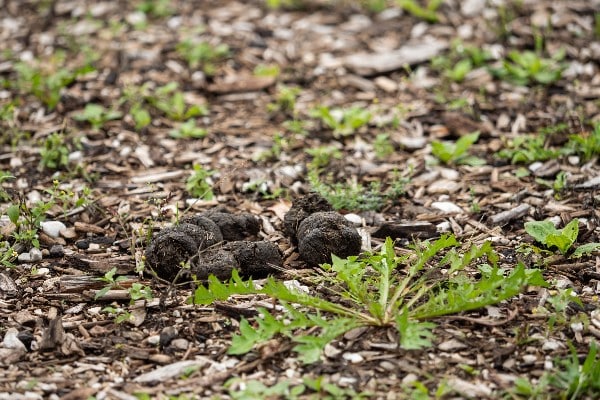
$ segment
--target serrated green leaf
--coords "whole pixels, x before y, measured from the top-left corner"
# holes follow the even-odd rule
[[[396,316],[396,326],[400,336],[399,338],[401,347],[407,350],[416,350],[431,346],[432,344],[431,340],[434,336],[431,330],[437,325],[431,322],[418,322],[420,321],[410,319],[408,310],[405,308]]]
[[[223,283],[211,273],[207,280],[209,285],[199,285],[194,292],[193,296],[187,299],[187,304],[195,304],[204,305],[211,304],[215,301],[222,301],[226,300],[232,295],[240,294],[238,295],[259,293],[260,291],[256,289],[252,280],[243,281],[239,275],[238,271],[234,269],[232,272],[232,276],[228,283]]]
[[[228,354],[244,354],[251,350],[257,343],[263,342],[268,340],[287,329],[286,324],[278,320],[264,308],[259,308],[258,310],[262,318],[256,318],[257,327],[256,329],[251,326],[247,319],[243,319],[240,323],[240,334],[233,336],[231,345],[228,351]]]
[[[326,320],[316,315],[311,315],[311,320],[321,327],[321,332],[317,335],[298,335],[293,337],[293,342],[299,343],[293,349],[297,352],[301,361],[307,364],[318,361],[326,345],[344,333],[353,328],[358,326],[357,322],[353,319],[345,318],[334,318],[330,320]]]

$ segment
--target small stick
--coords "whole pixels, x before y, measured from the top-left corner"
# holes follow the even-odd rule
[[[505,224],[514,219],[516,219],[526,215],[531,207],[529,204],[524,203],[510,210],[504,211],[492,216],[488,218],[488,224],[495,226],[501,225]]]

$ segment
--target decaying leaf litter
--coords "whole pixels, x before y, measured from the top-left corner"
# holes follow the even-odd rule
[[[2,129],[2,271],[0,275],[1,354],[0,398],[123,398],[135,394],[208,398],[286,396],[302,391],[304,396],[411,398],[420,394],[483,398],[551,396],[595,396],[594,378],[566,374],[574,350],[583,365],[599,335],[596,194],[598,184],[600,60],[599,2],[444,1],[431,19],[391,2],[378,13],[348,2],[294,2],[298,7],[274,9],[261,2],[90,2],[78,1],[5,1],[0,8],[0,38],[4,44],[0,62],[0,122]],[[519,287],[521,294],[498,304],[437,318],[431,336],[416,336],[418,344],[430,339],[432,346],[411,346],[393,325],[346,330],[325,346],[316,363],[305,364],[290,335],[301,335],[302,330],[280,333],[241,354],[227,354],[241,327],[251,335],[266,315],[286,315],[280,304],[263,294],[237,295],[205,305],[187,304],[196,287],[145,275],[147,246],[176,222],[215,212],[254,216],[259,228],[250,223],[247,237],[230,238],[274,245],[283,262],[276,281],[344,307],[343,287],[326,287],[332,274],[306,264],[286,217],[294,199],[313,190],[320,191],[359,233],[364,251],[380,252],[387,236],[394,238],[398,257],[414,257],[413,240],[434,242],[450,232],[460,242],[458,254],[489,241],[507,278],[521,266],[540,269],[548,285]],[[451,275],[450,255],[436,254],[415,277],[428,284],[445,281],[450,288],[489,276],[484,258]],[[394,271],[402,280],[407,264]],[[552,220],[552,227],[531,223]]]

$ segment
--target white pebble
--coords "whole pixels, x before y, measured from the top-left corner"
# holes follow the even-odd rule
[[[524,362],[528,364],[532,364],[536,362],[537,360],[537,356],[530,354],[524,354],[522,358]]]
[[[344,353],[342,356],[344,359],[354,364],[356,364],[362,362],[364,359],[360,354],[356,353]]]
[[[45,221],[40,224],[43,232],[49,236],[54,238],[58,238],[61,230],[66,229],[66,225],[59,221]]]
[[[575,322],[570,325],[572,331],[576,333],[578,332],[582,332],[584,327],[582,322]]]
[[[442,201],[438,202],[433,202],[431,205],[432,207],[442,211],[446,213],[459,213],[463,212],[462,208],[452,202]]]
[[[561,346],[561,344],[554,340],[550,339],[545,341],[544,342],[542,346],[542,350],[546,350],[544,351],[551,350],[556,350],[560,348]]]
[[[353,213],[349,213],[349,214],[344,215],[345,219],[357,226],[361,226],[363,221],[362,222],[362,218],[358,215]]]
[[[440,233],[449,232],[451,228],[450,222],[446,221],[444,221],[437,225],[436,226],[436,231]]]
[[[26,350],[25,344],[19,340],[17,336],[19,331],[15,328],[9,328],[7,330],[2,343],[4,348],[22,350]]]

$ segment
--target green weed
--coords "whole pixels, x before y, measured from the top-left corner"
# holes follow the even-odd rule
[[[24,94],[32,94],[51,110],[59,103],[62,89],[74,82],[77,77],[93,71],[94,68],[88,65],[71,70],[61,66],[64,64],[66,56],[62,53],[57,53],[49,62],[43,63],[39,60],[34,66],[24,62],[17,63],[14,68],[17,73],[16,87]]]
[[[193,166],[193,172],[187,180],[186,183],[186,189],[190,195],[196,198],[207,200],[212,200],[214,196],[211,186],[207,180],[215,172],[204,169],[201,165],[197,164]]]
[[[374,181],[365,186],[359,183],[355,178],[345,183],[340,182],[328,183],[322,180],[317,169],[311,168],[308,174],[308,180],[312,190],[318,193],[332,204],[333,208],[337,210],[353,210],[358,211],[375,210],[379,210],[385,205],[387,200],[395,200],[405,192],[405,187],[409,179],[398,176],[392,181],[387,190],[383,190],[381,181]]]
[[[438,9],[443,2],[443,0],[426,0],[426,4],[424,6],[419,4],[418,0],[396,0],[397,4],[404,10],[409,13],[418,18],[426,21],[430,23],[434,23],[439,21],[439,16],[437,12]]]
[[[376,157],[380,160],[384,160],[394,153],[395,149],[393,144],[390,139],[390,135],[386,133],[378,133],[373,143],[373,148],[375,152]]]
[[[535,134],[533,135],[526,135],[518,136],[508,141],[503,149],[498,152],[497,156],[504,159],[509,159],[512,164],[523,163],[530,163],[536,161],[545,161],[560,156],[562,151],[550,148],[547,144],[547,137],[543,134]]]
[[[559,250],[561,254],[565,255],[570,252],[573,245],[577,239],[579,231],[579,223],[578,219],[574,219],[561,229],[557,229],[552,222],[548,220],[540,221],[531,221],[525,223],[525,231],[538,242],[549,248],[555,247]],[[571,257],[578,258],[584,255],[589,254],[600,249],[600,243],[590,243],[577,247],[573,252]]]
[[[251,280],[243,281],[235,270],[230,281],[224,284],[213,276],[209,277],[207,285],[200,285],[188,301],[194,304],[210,304],[215,301],[225,301],[232,295],[261,294],[274,298],[283,307],[285,316],[279,318],[264,308],[259,308],[260,317],[252,323],[244,318],[240,323],[240,334],[233,337],[229,354],[243,354],[253,349],[255,345],[279,335],[288,336],[295,344],[294,349],[304,363],[313,363],[320,359],[324,346],[351,329],[364,326],[396,328],[399,346],[407,350],[418,349],[431,346],[435,324],[428,320],[445,315],[477,309],[509,299],[519,294],[526,285],[547,286],[539,270],[529,270],[520,262],[510,273],[497,267],[498,256],[488,242],[480,246],[472,245],[464,254],[455,249],[459,244],[453,236],[443,236],[435,241],[414,244],[411,255],[396,256],[392,239],[388,238],[380,252],[358,257],[354,256],[343,259],[332,256],[333,264],[322,264],[320,274],[315,276],[339,300],[333,301],[320,294],[311,294],[307,291],[270,278],[258,289]],[[481,278],[477,280],[464,269],[479,262]],[[432,279],[436,267],[448,269],[444,279]],[[439,260],[441,252],[447,253]],[[431,270],[424,267],[432,264]],[[397,271],[405,271],[401,276]]]
[[[166,85],[156,88],[153,93],[145,97],[146,101],[157,109],[164,113],[169,118],[178,121],[182,121],[199,116],[205,116],[209,114],[207,107],[203,105],[194,105],[188,106],[185,101],[183,93],[178,90],[178,85],[175,81]]]
[[[474,156],[468,155],[467,153],[470,148],[479,139],[479,132],[473,132],[473,133],[460,137],[455,143],[435,141],[432,142],[432,154],[445,164],[450,164],[452,163],[457,164],[472,165],[472,166],[485,164],[485,160]]]
[[[331,163],[333,159],[341,159],[342,155],[341,151],[335,146],[331,145],[327,146],[324,145],[304,150],[306,153],[313,157],[310,163],[310,169],[317,170],[327,166]]]
[[[196,121],[193,117],[187,121],[180,124],[177,128],[170,130],[169,135],[173,138],[178,139],[182,138],[187,139],[191,138],[196,139],[205,137],[207,134],[207,130],[199,127],[196,125]]]
[[[282,132],[277,132],[273,137],[273,143],[270,149],[261,152],[254,157],[254,161],[258,161],[275,160],[279,158],[284,150],[289,149],[291,140],[285,136]]]
[[[188,39],[179,43],[176,47],[178,53],[188,64],[191,69],[201,68],[206,75],[211,76],[216,72],[216,64],[230,56],[230,48],[225,44],[213,45],[204,41],[196,42],[190,39]]]
[[[118,268],[114,267],[105,273],[104,276],[97,278],[97,279],[105,284],[103,288],[97,291],[95,297],[96,300],[104,296],[111,290],[121,288],[120,283],[127,280],[126,276],[121,276],[115,277],[116,272]]]
[[[170,0],[144,0],[143,2],[137,5],[136,9],[145,13],[146,14],[156,18],[160,18],[165,17],[172,15],[176,10],[170,6]]]
[[[41,158],[40,163],[40,168],[45,169],[50,169],[54,170],[59,169],[68,165],[68,156],[70,152],[69,147],[65,139],[65,134],[56,132],[51,134],[44,140],[43,145],[40,150],[40,154]]]
[[[511,51],[500,67],[494,68],[490,68],[490,72],[496,77],[500,79],[505,80],[517,85],[526,86],[533,84],[549,85],[557,81],[561,78],[565,65],[561,62],[565,55],[564,51],[559,52],[551,58],[544,58],[537,53],[532,51]]]
[[[227,381],[225,385],[232,399],[239,400],[254,400],[271,398],[286,399],[330,400],[337,399],[359,399],[368,398],[368,394],[364,393],[358,393],[349,388],[342,388],[334,384],[328,382],[321,376],[317,378],[304,377],[302,384],[294,384],[285,380],[279,382],[271,386],[267,386],[261,382],[256,380],[248,380],[237,378],[233,378]]]
[[[571,345],[569,345],[571,355],[567,358],[554,358],[555,368],[551,371],[546,371],[536,382],[532,382],[525,378],[520,378],[515,381],[515,388],[509,391],[509,394],[515,396],[541,400],[551,398],[568,399],[573,400],[583,398],[593,398],[600,390],[600,361],[598,355],[597,343],[593,341],[590,345],[589,350],[582,364],[576,349]]]
[[[310,111],[310,115],[311,117],[320,119],[324,125],[333,130],[333,134],[335,138],[338,138],[352,135],[360,128],[368,124],[372,118],[372,114],[365,108],[355,106],[348,108],[335,108],[331,109],[326,106],[319,106]]]
[[[114,110],[108,110],[99,104],[89,103],[85,107],[83,112],[74,115],[73,118],[78,121],[82,121],[87,122],[91,125],[93,129],[98,129],[102,127],[106,122],[113,120],[120,119],[123,115],[120,111]]]
[[[583,133],[570,135],[569,140],[565,146],[566,152],[579,155],[584,163],[590,160],[594,157],[600,155],[600,123],[596,123],[592,131]]]
[[[281,112],[290,115],[295,115],[296,102],[297,98],[301,92],[301,89],[297,87],[290,87],[282,85],[278,87],[278,91],[275,98],[275,102],[269,103],[267,106],[267,111],[271,113]]]
[[[101,311],[113,316],[115,324],[120,324],[129,321],[133,319],[133,315],[127,310],[120,307],[106,306]]]
[[[275,64],[269,64],[271,65],[263,64],[259,64],[254,68],[253,73],[255,76],[268,77],[277,77],[280,75],[281,71],[279,66]]]

